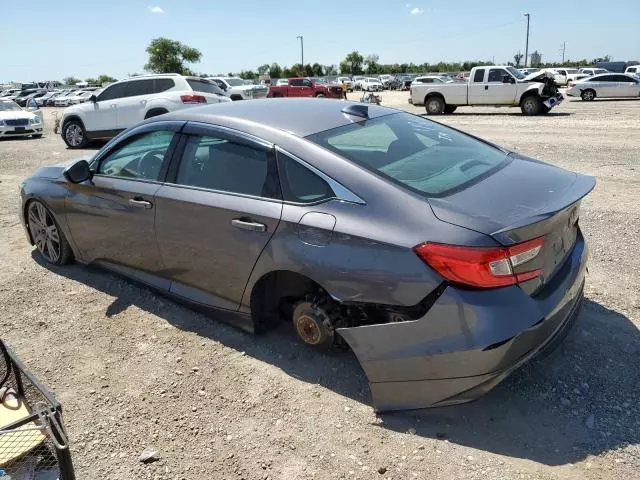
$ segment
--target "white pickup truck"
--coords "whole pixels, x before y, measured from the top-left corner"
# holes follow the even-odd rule
[[[526,76],[512,66],[484,66],[472,68],[468,82],[438,83],[415,83],[411,84],[409,103],[418,106],[425,106],[428,115],[434,115],[454,112],[458,106],[503,106],[520,107],[523,115],[535,115],[548,112],[563,101],[563,96],[558,91],[552,75],[548,72],[540,71],[532,73]]]

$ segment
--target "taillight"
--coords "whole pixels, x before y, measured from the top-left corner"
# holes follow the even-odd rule
[[[201,95],[181,95],[181,99],[182,103],[188,104],[207,103],[205,97]]]
[[[544,243],[544,237],[539,237],[534,239],[508,247],[470,247],[431,243],[421,244],[414,249],[418,256],[441,275],[448,280],[455,283],[477,287],[488,288],[512,285],[538,277],[541,272],[540,268],[520,273],[514,273],[513,269],[530,261],[538,255]]]

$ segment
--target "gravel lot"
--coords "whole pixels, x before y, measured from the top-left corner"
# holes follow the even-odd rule
[[[74,265],[62,268],[45,267],[26,241],[17,217],[19,183],[35,169],[86,153],[68,150],[54,132],[50,109],[45,110],[47,133],[41,140],[0,140],[0,334],[63,403],[78,479],[349,479],[353,478],[560,479],[640,479],[640,207],[639,100],[593,102],[567,101],[544,117],[526,118],[515,109],[463,108],[439,120],[550,163],[597,177],[599,184],[583,204],[581,223],[592,248],[585,305],[579,322],[557,352],[522,369],[478,402],[456,407],[376,416],[371,408],[366,380],[352,354],[343,352],[321,355],[300,345],[287,327],[260,337],[252,337],[103,271]],[[425,111],[407,104],[407,92],[383,92],[383,104],[421,113]],[[157,450],[159,461],[143,465],[138,458],[147,446]]]

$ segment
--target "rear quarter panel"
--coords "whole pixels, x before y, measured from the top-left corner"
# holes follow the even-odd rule
[[[468,102],[468,85],[464,83],[454,84],[435,84],[413,85],[413,90],[412,99],[414,105],[424,105],[427,96],[434,93],[438,93],[444,97],[446,104],[451,105],[466,105]]]

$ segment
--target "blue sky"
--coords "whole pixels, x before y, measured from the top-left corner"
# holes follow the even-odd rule
[[[459,0],[449,1],[349,0],[345,1],[323,0],[152,0],[87,0],[83,2],[67,0],[30,0],[26,2],[4,0],[0,13],[0,82],[57,79],[71,75],[84,78],[104,73],[120,78],[131,72],[142,72],[146,59],[145,49],[152,37],[165,36],[198,48],[203,54],[202,61],[193,67],[195,71],[214,73],[254,69],[261,64],[275,62],[288,66],[300,60],[298,35],[304,35],[306,63],[338,64],[351,50],[378,54],[383,63],[454,61],[494,58],[497,63],[507,62],[519,49],[524,53],[526,20],[523,13],[531,13],[530,52],[537,49],[545,60],[559,60],[561,43],[566,40],[566,58],[591,58],[608,54],[617,60],[640,60],[640,0],[609,0],[605,2],[586,0]]]

